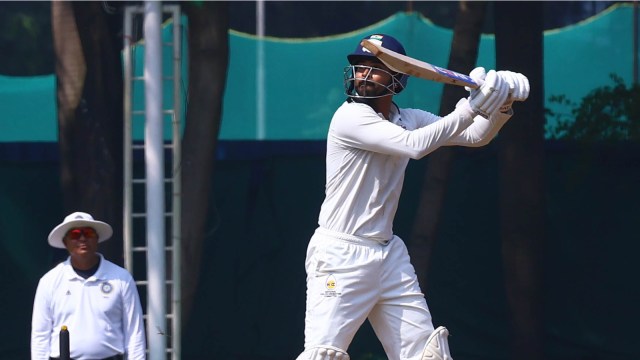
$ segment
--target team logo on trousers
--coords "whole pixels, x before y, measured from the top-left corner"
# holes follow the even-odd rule
[[[326,277],[325,281],[325,285],[326,291],[325,291],[321,294],[326,297],[336,297],[341,295],[341,293],[337,291],[337,288],[338,284],[336,279],[334,275],[332,274],[331,274]]]
[[[328,290],[334,290],[336,287],[336,280],[334,276],[335,275],[329,275],[326,280],[326,281],[325,285]]]

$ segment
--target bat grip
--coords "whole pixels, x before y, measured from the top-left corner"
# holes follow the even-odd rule
[[[67,328],[64,324],[61,328],[59,336],[60,351],[60,355],[59,359],[62,360],[70,360],[70,350],[69,333]]]
[[[482,79],[472,79],[476,85],[473,87],[469,86],[470,90],[474,90],[479,88],[484,84],[484,80]]]

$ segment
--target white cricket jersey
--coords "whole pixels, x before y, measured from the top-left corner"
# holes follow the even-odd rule
[[[479,116],[474,117],[468,106],[458,106],[456,110],[443,118],[420,109],[400,109],[392,105],[389,121],[374,111],[369,105],[347,101],[338,108],[331,121],[327,138],[325,199],[320,209],[319,226],[335,232],[371,239],[384,243],[393,237],[392,225],[401,193],[405,171],[409,159],[419,159],[442,146],[449,145],[481,146],[488,143],[510,116],[505,115],[486,119]]]
[[[43,360],[59,356],[59,333],[62,326],[66,325],[69,331],[71,357],[77,360],[98,359],[125,353],[125,359],[145,359],[146,343],[142,310],[136,286],[132,277],[126,270],[108,261],[101,255],[100,266],[94,275],[85,279],[75,273],[68,259],[48,272],[40,279],[36,292],[33,309],[31,340],[31,352],[32,360]]]

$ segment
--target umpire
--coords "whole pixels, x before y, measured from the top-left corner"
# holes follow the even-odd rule
[[[98,251],[98,243],[109,239],[113,232],[111,226],[104,222],[94,220],[91,215],[83,212],[76,212],[67,216],[62,223],[56,226],[49,235],[48,240],[52,247],[66,249],[70,255],[67,259],[49,271],[40,279],[36,292],[33,307],[31,338],[31,360],[50,360],[68,356],[60,347],[60,330],[66,326],[69,331],[69,355],[74,360],[117,359],[144,360],[146,356],[146,344],[142,309],[136,285],[129,272],[104,258]]]

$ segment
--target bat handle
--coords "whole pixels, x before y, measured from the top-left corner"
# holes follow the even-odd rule
[[[468,86],[469,90],[472,90],[477,89],[483,85],[484,84],[484,80],[480,79],[476,80],[477,79],[472,79],[473,82],[475,86]]]
[[[59,336],[60,351],[60,355],[59,359],[62,360],[70,360],[70,350],[69,333],[67,328],[64,324],[61,328]]]

